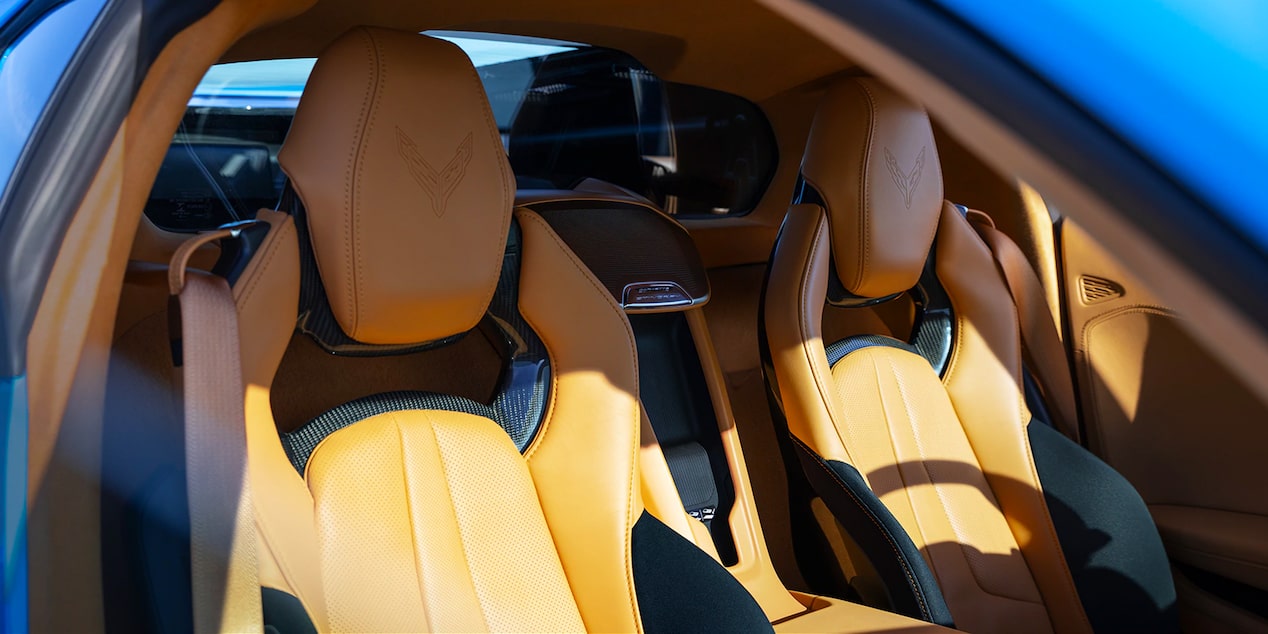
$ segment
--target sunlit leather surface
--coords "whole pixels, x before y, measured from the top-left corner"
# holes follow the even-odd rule
[[[1016,316],[990,253],[955,206],[921,198],[919,186],[910,190],[914,172],[876,173],[864,163],[836,163],[854,168],[833,174],[837,181],[868,183],[885,194],[862,188],[855,198],[820,190],[828,206],[798,204],[789,210],[771,265],[764,311],[775,376],[790,432],[820,457],[854,465],[914,540],[935,573],[957,626],[970,631],[1010,631],[1020,619],[1031,627],[1069,633],[1091,629],[1063,558],[1030,455],[1025,430],[1030,418],[1021,393],[1021,365]],[[821,326],[829,263],[834,259],[843,283],[855,293],[870,287],[850,284],[871,269],[841,267],[843,257],[867,264],[879,261],[882,283],[861,294],[873,296],[901,291],[913,284],[926,255],[936,242],[936,271],[952,301],[957,322],[953,351],[942,382],[924,360],[907,353],[866,350],[847,355],[836,368],[828,369]],[[841,244],[833,222],[868,228],[917,209],[937,227],[926,235],[920,223],[874,235],[875,243],[860,242],[854,233]],[[871,137],[887,130],[856,123],[853,131],[833,135],[838,148],[906,142],[907,135]],[[876,113],[828,99],[815,123],[836,116],[868,119]],[[832,94],[859,94],[860,86],[831,89]],[[899,111],[923,118],[921,110],[908,105]],[[901,97],[887,92],[885,101],[907,104]],[[863,95],[887,89],[868,84]],[[892,260],[892,253],[909,253],[905,260]],[[851,130],[842,122],[832,130]],[[936,159],[924,168],[936,170]]]

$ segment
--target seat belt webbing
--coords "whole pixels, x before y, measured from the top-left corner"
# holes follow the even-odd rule
[[[1066,348],[1062,343],[1041,283],[1023,252],[1007,235],[995,228],[993,221],[983,212],[971,210],[966,214],[971,224],[991,251],[1005,281],[1018,315],[1024,358],[1050,410],[1054,425],[1069,438],[1079,442],[1080,436],[1074,389]]]
[[[185,272],[189,258],[198,247],[218,239],[237,236],[238,229],[224,229],[195,236],[180,246],[169,267],[170,322],[174,358],[178,366],[183,364],[185,438],[192,574],[193,630],[196,634],[219,632],[261,632],[263,628],[256,546],[256,530],[247,474],[244,393],[239,356],[237,309],[226,280],[204,272]]]

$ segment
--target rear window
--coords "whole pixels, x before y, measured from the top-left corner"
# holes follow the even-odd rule
[[[551,40],[459,32],[428,32],[461,46],[478,70],[519,185],[521,189],[570,188],[588,177],[607,181],[648,197],[668,212],[681,216],[724,216],[744,214],[754,208],[770,181],[777,159],[774,137],[760,109],[740,97],[699,87],[663,82],[629,55],[614,50]],[[275,160],[315,59],[286,59],[214,65],[196,89],[156,179],[145,213],[159,227],[173,231],[197,231],[251,216],[261,207],[274,207],[286,182]]]

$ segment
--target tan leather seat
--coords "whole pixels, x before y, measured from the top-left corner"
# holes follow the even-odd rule
[[[784,223],[770,266],[763,310],[768,377],[807,480],[867,559],[842,569],[875,570],[891,610],[975,632],[1129,630],[1175,630],[1174,592],[1164,551],[1142,500],[1122,477],[1077,445],[1032,418],[1023,395],[1017,314],[992,256],[959,207],[944,200],[937,148],[924,110],[872,79],[846,78],[831,86],[816,116],[801,167],[804,184]],[[822,340],[824,304],[861,308],[905,295],[913,297],[918,310],[909,342],[865,333],[839,341]]]
[[[233,287],[240,315],[250,474],[260,538],[266,616],[305,614],[320,631],[644,631],[710,620],[732,628],[770,630],[760,608],[736,581],[711,558],[643,511],[638,468],[640,415],[634,342],[622,310],[538,214],[513,207],[514,181],[479,79],[464,53],[449,43],[411,33],[359,27],[339,38],[319,57],[279,160],[294,190],[294,214],[260,211],[271,230]],[[536,417],[508,415],[515,408],[443,394],[368,394],[279,437],[272,401],[279,399],[275,378],[300,314],[299,333],[347,359],[447,345],[486,322],[506,333],[522,324],[518,347],[540,345],[548,365],[530,367],[540,390]]]

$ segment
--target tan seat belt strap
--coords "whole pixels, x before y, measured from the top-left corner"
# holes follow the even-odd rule
[[[220,632],[263,632],[263,624],[256,548],[256,528],[247,472],[243,379],[240,368],[237,311],[229,286],[223,278],[198,271],[185,272],[189,258],[198,247],[218,239],[237,236],[240,229],[227,228],[193,237],[178,248],[169,267],[169,290],[173,298],[169,310],[169,326],[175,362],[183,367],[186,460],[192,572],[193,630],[196,634]]]
[[[1066,348],[1062,343],[1041,283],[1025,255],[1012,239],[997,229],[987,214],[971,209],[966,216],[993,254],[997,265],[1003,276],[1017,311],[1024,354],[1029,368],[1044,397],[1055,426],[1068,437],[1079,443],[1080,435],[1074,389]]]

